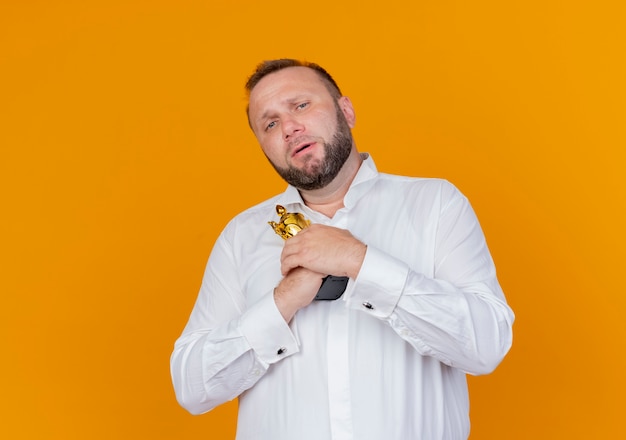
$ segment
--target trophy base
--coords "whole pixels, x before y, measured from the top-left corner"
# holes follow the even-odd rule
[[[341,297],[345,290],[347,286],[348,281],[349,277],[340,277],[328,275],[323,280],[319,290],[314,299],[315,300],[335,300]]]

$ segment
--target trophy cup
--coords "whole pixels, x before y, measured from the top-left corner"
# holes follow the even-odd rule
[[[310,225],[310,221],[304,217],[302,213],[293,213],[287,212],[283,206],[277,204],[276,211],[280,218],[278,222],[270,221],[268,223],[278,236],[286,240],[294,236],[303,229]],[[320,288],[316,295],[315,300],[335,300],[341,297],[347,285],[348,277],[340,277],[329,275],[323,278]]]
[[[273,221],[268,222],[275,232],[285,240],[296,235],[299,232],[310,225],[310,221],[304,217],[304,215],[300,213],[289,213],[282,205],[276,205],[276,211],[280,218],[279,222],[277,223]]]

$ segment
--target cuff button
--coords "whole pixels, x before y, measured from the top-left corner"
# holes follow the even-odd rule
[[[277,352],[277,355],[281,355],[285,353],[288,350],[284,347],[280,347]]]
[[[373,310],[374,308],[372,304],[368,302],[365,302],[361,304],[366,308],[370,310]]]

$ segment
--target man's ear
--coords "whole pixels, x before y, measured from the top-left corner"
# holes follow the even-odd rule
[[[338,101],[338,104],[342,112],[343,113],[350,128],[354,128],[356,122],[356,118],[353,106],[350,99],[346,96],[342,96]]]

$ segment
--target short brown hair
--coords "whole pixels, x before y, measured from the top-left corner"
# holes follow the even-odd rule
[[[337,84],[330,74],[323,68],[317,64],[309,62],[292,59],[277,59],[273,60],[264,61],[257,66],[254,72],[247,81],[245,86],[248,96],[261,79],[270,74],[289,67],[306,67],[315,71],[321,79],[330,93],[336,100],[343,96]]]

